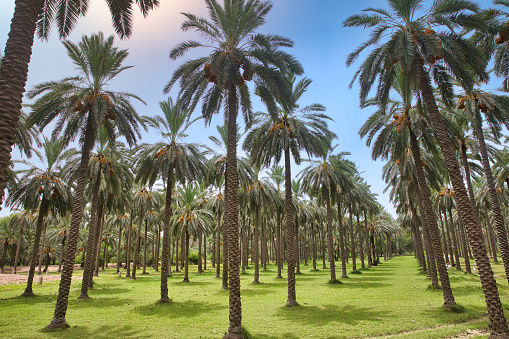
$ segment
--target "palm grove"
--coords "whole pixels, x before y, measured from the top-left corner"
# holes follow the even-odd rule
[[[387,161],[382,174],[398,213],[397,221],[384,211],[347,152],[340,151],[328,123],[332,120],[322,104],[300,102],[311,83],[298,59],[287,52],[294,42],[284,36],[258,33],[273,5],[263,1],[205,1],[208,18],[185,13],[182,29],[200,32],[202,40],[186,40],[170,50],[170,58],[179,65],[162,91],[178,90],[178,97],[160,103],[161,111],[140,117],[133,106],[133,101],[144,102],[135,93],[115,92],[107,83],[133,66],[124,65],[129,51],[116,48],[113,37],[96,34],[63,44],[78,73],[36,85],[24,94],[33,102],[20,111],[34,36],[46,38],[52,23],[64,39],[87,10],[88,2],[17,1],[10,33],[0,71],[1,118],[0,200],[6,190],[6,205],[20,210],[0,221],[1,267],[30,265],[25,295],[30,296],[36,268],[39,274],[57,261],[62,274],[54,315],[48,329],[67,327],[66,316],[71,280],[76,263],[84,267],[80,298],[88,298],[101,267],[115,262],[118,273],[134,279],[149,266],[161,272],[160,302],[172,302],[168,279],[173,271],[184,270],[184,282],[192,279],[188,272],[190,261],[198,264],[198,274],[211,265],[224,288],[229,290],[229,325],[226,338],[242,337],[240,274],[253,267],[255,284],[260,282],[259,272],[272,260],[277,265],[277,278],[283,278],[285,263],[288,286],[287,307],[298,306],[298,275],[302,263],[330,270],[330,284],[338,283],[335,262],[340,261],[341,278],[347,278],[346,262],[351,261],[356,274],[358,257],[362,268],[377,265],[380,257],[412,251],[434,287],[442,290],[445,307],[454,307],[455,301],[447,271],[449,264],[468,273],[477,270],[485,296],[492,337],[509,338],[509,332],[488,257],[504,263],[506,275],[509,271],[509,248],[506,223],[509,186],[509,152],[500,144],[509,120],[507,92],[509,33],[505,1],[495,1],[496,9],[482,9],[472,1],[432,1],[388,0],[385,9],[370,8],[343,21],[344,27],[361,27],[371,32],[369,39],[349,55],[346,66],[360,64],[352,83],[359,81],[361,107],[372,112],[358,133],[372,149],[372,158]],[[189,142],[187,132],[192,124],[203,123],[208,127],[216,113],[224,114],[225,125],[216,127],[219,137],[209,137],[209,145]],[[125,7],[110,6],[114,28],[121,39],[131,36],[133,1],[125,1]],[[488,62],[503,84],[498,91],[489,94],[480,87],[488,81]],[[11,163],[9,154],[13,145],[34,162]],[[144,15],[159,7],[156,0],[135,1]],[[150,144],[141,142],[142,130],[156,132],[160,141]],[[202,53],[194,59],[180,61],[188,51],[196,49]],[[264,111],[253,113],[253,97],[263,103]],[[305,167],[292,179],[291,162]],[[242,141],[246,157],[237,156],[237,145]],[[246,127],[242,132],[237,121],[240,110]]]

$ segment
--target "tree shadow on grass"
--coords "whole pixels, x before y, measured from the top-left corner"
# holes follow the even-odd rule
[[[361,289],[376,288],[380,288],[391,285],[386,283],[380,282],[367,282],[363,280],[357,280],[341,279],[342,284],[326,284],[327,287],[335,289]]]
[[[116,307],[123,306],[127,304],[136,303],[130,299],[122,298],[117,298],[95,297],[92,296],[90,299],[85,299],[69,298],[69,308],[77,309],[84,308],[101,308]]]
[[[76,325],[64,330],[51,331],[41,330],[41,332],[49,336],[57,338],[65,337],[68,338],[102,338],[106,339],[115,338],[150,338],[151,334],[141,333],[141,330],[134,329],[133,327],[128,325],[122,326],[116,325],[104,325],[91,331],[88,327]]]
[[[212,312],[227,309],[227,306],[215,303],[194,301],[188,300],[189,301],[165,303],[159,303],[159,302],[137,307],[133,310],[141,315],[146,316],[168,317],[175,318],[182,317],[191,318],[199,316],[203,314],[209,314]]]
[[[300,323],[304,323],[315,326],[323,326],[330,323],[342,323],[350,325],[356,325],[362,321],[371,320],[376,321],[376,318],[381,316],[381,312],[370,308],[361,308],[354,305],[339,306],[337,305],[330,304],[319,307],[317,306],[281,307],[277,312],[277,316],[285,320]],[[390,311],[387,310],[382,313],[385,318],[390,317]]]
[[[55,303],[57,298],[56,295],[42,295],[36,294],[33,296],[17,296],[9,298],[4,299],[0,299],[0,308],[5,308],[10,306],[23,304],[28,305],[33,305],[41,303]]]
[[[92,298],[95,295],[103,295],[116,294],[127,293],[132,292],[132,289],[122,288],[115,288],[106,287],[102,288],[94,288],[93,290],[89,290],[89,294]]]

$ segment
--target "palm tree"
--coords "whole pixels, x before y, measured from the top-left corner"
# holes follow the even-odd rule
[[[273,91],[268,87],[262,85],[258,86],[257,91],[269,112],[265,113],[258,113],[250,126],[251,130],[244,141],[243,149],[251,152],[251,162],[257,166],[269,166],[273,163],[279,164],[284,153],[285,171],[285,210],[288,268],[288,293],[287,306],[297,306],[295,287],[295,277],[294,273],[295,265],[294,233],[291,182],[291,155],[297,165],[301,163],[301,151],[306,152],[308,156],[321,156],[323,152],[323,143],[336,135],[328,130],[327,121],[332,119],[320,112],[325,111],[325,106],[318,104],[312,104],[302,107],[298,106],[302,96],[307,90],[312,81],[307,78],[300,79],[297,83],[294,75],[288,74],[284,78],[290,91],[284,95]],[[277,106],[272,106],[275,99]]]
[[[158,132],[166,141],[153,144],[143,144],[139,146],[137,160],[135,164],[137,171],[137,179],[143,185],[153,186],[157,179],[162,178],[165,183],[166,192],[163,225],[163,238],[161,280],[161,302],[169,302],[167,281],[168,271],[170,238],[170,219],[172,215],[172,195],[176,179],[183,183],[189,180],[198,180],[204,177],[206,163],[201,145],[183,142],[188,129],[197,119],[189,120],[190,110],[183,109],[179,102],[174,103],[170,97],[167,102],[161,102],[160,107],[164,116],[144,117],[144,121]]]
[[[36,229],[34,241],[32,248],[30,266],[26,288],[23,296],[33,296],[32,284],[39,253],[41,233],[44,227],[44,219],[53,208],[64,213],[71,198],[71,193],[69,188],[61,179],[60,173],[64,162],[72,159],[69,158],[75,155],[75,150],[65,150],[65,142],[54,137],[50,139],[45,137],[42,144],[43,152],[33,150],[39,162],[44,165],[42,169],[25,161],[25,165],[30,166],[24,173],[24,175],[20,180],[15,189],[9,196],[7,201],[7,205],[13,207],[23,206],[24,209],[28,209],[34,211],[39,209],[36,225]]]
[[[0,96],[3,102],[0,108],[0,129],[2,133],[0,139],[0,206],[2,202],[7,179],[6,174],[11,158],[9,151],[16,137],[16,127],[20,118],[20,111],[28,73],[28,66],[31,58],[33,41],[36,31],[39,38],[48,39],[51,25],[56,22],[60,38],[66,38],[75,26],[79,17],[86,15],[90,1],[25,0],[16,2],[9,37],[6,43],[3,60],[0,64]],[[122,39],[131,37],[132,32],[132,25],[133,19],[132,10],[134,0],[122,0],[120,1],[106,1],[110,10],[113,25],[116,32]],[[135,0],[144,16],[148,15],[149,11],[158,7],[160,0]]]
[[[175,59],[182,56],[192,48],[211,48],[212,50],[207,56],[187,61],[176,70],[164,90],[168,92],[179,79],[181,80],[181,94],[184,105],[194,107],[201,98],[205,99],[201,111],[209,123],[213,114],[219,112],[221,105],[225,107],[225,119],[228,123],[228,136],[225,217],[228,237],[230,309],[230,322],[226,338],[237,338],[241,336],[241,312],[238,231],[238,187],[236,163],[237,161],[236,138],[239,103],[245,120],[249,121],[251,114],[251,104],[248,86],[244,82],[252,80],[258,84],[265,83],[268,87],[285,89],[285,85],[276,69],[302,74],[302,67],[293,57],[282,51],[279,47],[293,47],[293,41],[278,35],[266,35],[255,32],[265,23],[265,18],[272,8],[272,3],[258,0],[225,0],[223,7],[215,0],[205,0],[211,21],[185,12],[186,21],[182,25],[183,30],[195,29],[212,44],[195,41],[186,41],[176,46],[170,53],[170,58]]]
[[[171,223],[176,230],[178,234],[185,236],[185,257],[184,282],[189,282],[188,270],[189,254],[189,243],[191,236],[195,238],[200,236],[204,233],[208,233],[213,221],[213,213],[204,207],[206,201],[207,191],[202,189],[199,185],[188,184],[177,189],[177,199],[176,197],[177,206],[171,219]]]
[[[253,226],[254,230],[253,247],[253,256],[252,261],[255,267],[253,283],[259,283],[259,255],[260,251],[259,247],[260,243],[260,233],[263,232],[262,222],[260,222],[260,214],[262,209],[268,212],[271,202],[277,200],[277,193],[274,187],[266,180],[260,178],[260,168],[254,168],[253,182],[246,189],[244,196],[244,198],[248,208],[251,212],[253,216]]]
[[[502,214],[489,159],[485,138],[482,127],[483,121],[481,113],[486,117],[486,121],[490,127],[494,135],[498,135],[503,124],[509,127],[509,111],[505,108],[508,103],[506,96],[499,96],[492,93],[487,93],[481,90],[475,89],[468,91],[468,94],[460,98],[458,104],[458,109],[463,108],[464,112],[472,121],[481,156],[481,160],[489,191],[490,198],[497,234],[497,239],[504,265],[506,276],[509,282],[509,246],[504,218]]]
[[[484,70],[486,62],[476,48],[467,42],[463,37],[450,30],[446,33],[433,30],[445,26],[449,28],[457,27],[474,28],[483,26],[474,14],[479,8],[469,1],[461,2],[451,0],[435,1],[421,16],[416,12],[424,9],[422,1],[388,0],[391,10],[377,9],[369,9],[370,14],[355,15],[350,17],[344,22],[344,26],[374,28],[374,33],[371,38],[348,57],[346,65],[351,65],[363,50],[369,48],[373,50],[356,74],[361,84],[361,102],[367,97],[368,93],[376,79],[381,79],[377,89],[379,97],[386,102],[397,63],[414,87],[418,88],[429,113],[435,135],[443,155],[455,193],[459,213],[466,227],[474,256],[481,275],[481,281],[488,308],[492,335],[507,336],[509,333],[492,270],[485,250],[481,232],[478,228],[469,198],[441,116],[434,96],[429,73],[433,74],[444,100],[451,102],[452,86],[449,81],[449,74],[459,81],[463,88],[472,88],[473,79],[470,74],[476,72],[480,81],[485,81],[487,77]],[[472,72],[465,72],[468,67]]]
[[[17,272],[17,268],[19,257],[20,250],[22,245],[24,231],[29,230],[33,228],[33,218],[30,212],[26,211],[18,215],[15,215],[11,220],[12,225],[15,229],[19,229],[19,233],[16,247],[16,251],[14,263],[14,269],[13,273],[16,274]]]
[[[32,106],[33,110],[28,121],[29,126],[35,124],[43,128],[56,118],[58,118],[53,135],[59,135],[63,128],[62,140],[67,143],[81,133],[82,155],[78,171],[69,236],[54,317],[48,329],[68,327],[65,319],[77,240],[84,205],[83,196],[86,183],[90,153],[93,147],[98,126],[103,125],[112,139],[115,135],[114,130],[116,126],[119,134],[125,137],[129,145],[134,145],[139,134],[138,116],[130,102],[132,98],[143,101],[133,94],[113,92],[105,89],[109,82],[120,73],[130,67],[121,65],[128,55],[127,50],[120,50],[113,46],[114,40],[113,35],[105,39],[101,32],[90,37],[83,36],[80,43],[76,44],[69,41],[63,43],[69,56],[80,72],[77,76],[40,84],[28,93],[28,97],[32,99],[39,97]]]
[[[309,160],[310,165],[303,169],[299,175],[302,183],[301,191],[305,192],[309,191],[312,195],[320,195],[326,206],[327,212],[327,242],[328,258],[330,267],[331,283],[337,282],[335,270],[332,221],[332,212],[331,201],[336,195],[340,185],[339,181],[339,177],[347,173],[353,176],[354,172],[351,166],[346,166],[337,161],[331,159],[332,153],[336,147],[329,147],[327,144],[322,146],[328,148],[327,153],[320,160]],[[341,153],[339,156],[346,155],[350,153]],[[338,164],[343,166],[337,169]],[[338,207],[339,211],[342,208]]]

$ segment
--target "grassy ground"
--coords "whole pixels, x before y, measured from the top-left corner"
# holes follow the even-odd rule
[[[301,307],[286,308],[286,279],[275,279],[275,267],[269,265],[269,270],[261,273],[260,284],[252,284],[253,270],[242,276],[243,325],[253,338],[343,338],[366,337],[403,338],[450,338],[473,329],[487,330],[488,324],[485,304],[478,276],[450,270],[450,280],[457,303],[463,307],[457,311],[449,311],[442,308],[442,291],[428,288],[430,284],[425,275],[419,271],[414,257],[397,257],[378,266],[341,280],[342,284],[326,284],[330,277],[328,270],[311,271],[311,266],[301,265],[302,274],[297,275],[297,299]],[[0,329],[11,338],[190,338],[221,338],[228,326],[228,292],[220,289],[221,283],[211,268],[201,275],[196,274],[196,266],[192,266],[189,283],[183,283],[181,274],[174,274],[169,280],[170,304],[159,304],[159,273],[150,269],[148,275],[139,275],[136,281],[118,277],[113,269],[108,269],[95,278],[95,290],[90,291],[91,300],[78,300],[81,281],[72,281],[67,318],[71,328],[55,332],[46,332],[42,329],[52,320],[59,282],[50,282],[38,285],[36,276],[34,288],[35,298],[19,297],[25,286],[8,285],[0,287]],[[509,294],[507,282],[501,277],[503,269],[501,265],[494,265],[502,301],[506,305]]]

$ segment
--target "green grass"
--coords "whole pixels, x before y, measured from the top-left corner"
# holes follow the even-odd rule
[[[312,271],[309,267],[301,267],[302,274],[297,277],[297,297],[300,307],[285,307],[287,292],[285,279],[275,279],[277,269],[271,265],[268,272],[260,272],[260,284],[251,284],[253,277],[252,271],[241,276],[242,292],[243,326],[250,338],[351,338],[364,336],[390,338],[447,338],[472,329],[488,330],[488,323],[485,304],[478,276],[464,274],[455,270],[449,271],[451,283],[458,307],[451,311],[441,307],[443,302],[441,290],[428,289],[429,281],[421,274],[413,257],[397,257],[378,266],[341,280],[342,284],[328,284],[330,277],[329,270]],[[118,277],[113,268],[101,273],[95,280],[95,289],[90,292],[91,300],[78,300],[81,280],[73,280],[66,319],[71,328],[55,332],[43,331],[52,319],[59,282],[48,282],[38,285],[36,277],[34,286],[35,298],[20,298],[24,285],[0,286],[0,329],[11,338],[196,338],[221,338],[228,326],[228,291],[221,290],[221,279],[216,279],[212,267],[200,276],[196,272],[196,266],[191,266],[190,283],[182,283],[183,273],[175,273],[168,279],[171,304],[159,303],[159,273],[152,270],[146,275],[139,275],[136,281]],[[502,276],[502,265],[493,265],[503,304],[507,302],[509,289]],[[336,272],[340,274],[340,264]]]

